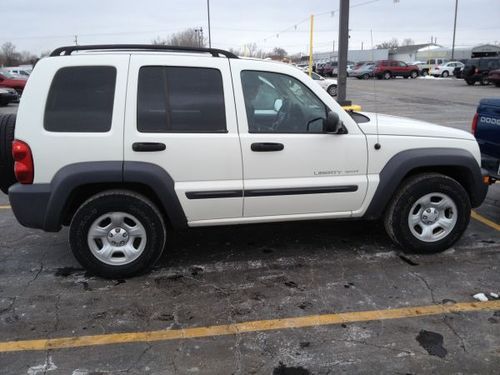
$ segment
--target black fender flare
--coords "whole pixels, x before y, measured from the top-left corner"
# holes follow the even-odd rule
[[[60,230],[63,222],[66,208],[75,190],[85,185],[102,184],[104,189],[106,184],[114,185],[122,183],[131,183],[145,185],[155,193],[172,225],[177,228],[187,228],[187,220],[174,189],[175,184],[173,179],[164,169],[157,165],[144,162],[103,161],[101,162],[86,162],[71,164],[60,169],[54,176],[49,184],[38,184],[28,185],[14,184],[9,191],[9,197],[15,213],[20,223],[28,227],[39,228],[53,233]]]
[[[477,207],[484,201],[489,187],[482,182],[482,171],[476,160],[471,153],[464,149],[450,148],[422,148],[407,150],[398,153],[389,160],[380,173],[380,179],[375,193],[368,208],[363,217],[367,219],[374,219],[378,218],[383,214],[388,203],[389,203],[397,189],[405,177],[414,170],[428,168],[441,168],[445,170],[450,167],[457,168],[463,173],[462,177],[466,183],[465,187],[469,194],[472,207]]]

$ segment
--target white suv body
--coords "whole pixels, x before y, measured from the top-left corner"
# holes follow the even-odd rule
[[[470,207],[480,205],[488,188],[481,182],[480,153],[474,137],[466,132],[412,120],[377,114],[351,114],[343,110],[330,95],[304,73],[292,66],[268,61],[220,57],[200,53],[212,50],[163,52],[132,50],[86,52],[42,59],[36,66],[25,89],[16,120],[14,148],[28,145],[33,171],[32,180],[13,185],[8,192],[14,212],[23,225],[55,231],[71,223],[71,244],[76,257],[86,268],[106,277],[129,276],[150,268],[163,251],[164,234],[150,231],[169,222],[176,227],[255,223],[312,219],[385,217],[389,234],[396,242],[417,251],[440,251],[458,239],[468,223]],[[58,128],[62,118],[67,118],[68,110],[55,108],[62,103],[72,107],[71,91],[87,71],[101,75],[95,82],[107,82],[106,74],[113,70],[115,79],[84,92],[90,102],[81,115],[86,120],[104,121],[99,110],[109,101],[108,127],[97,131],[75,131],[70,127],[82,125],[77,115]],[[422,188],[422,181],[437,188],[437,202],[418,205],[419,222],[402,235],[396,227],[394,213],[403,203],[394,197],[412,188]],[[101,211],[104,224],[84,222],[90,215],[85,209],[105,206],[125,202],[112,212]],[[433,227],[443,218],[442,232],[429,234],[421,221],[426,207],[434,217]],[[126,209],[135,205],[136,198],[159,220],[152,222],[140,212]],[[133,227],[142,229],[142,242],[127,249],[127,236],[132,239]],[[442,192],[436,184],[439,178],[453,180],[450,193]],[[467,196],[467,204],[454,199],[456,186],[461,186],[459,197]],[[135,219],[136,224],[109,225],[121,213],[120,223]],[[164,120],[169,127],[182,126],[184,130],[161,131]],[[195,78],[178,89],[183,75]],[[413,218],[408,215],[396,224],[403,227]],[[110,240],[114,233],[125,236],[119,243]],[[16,169],[23,168],[22,155],[17,158]],[[105,96],[108,85],[113,89],[112,95]],[[63,76],[73,84],[59,83]],[[256,94],[249,94],[257,80]],[[404,239],[411,231],[416,238]],[[451,202],[439,212],[447,198]],[[203,130],[204,122],[214,129]]]

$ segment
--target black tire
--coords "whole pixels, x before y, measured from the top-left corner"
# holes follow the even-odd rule
[[[498,87],[500,87],[500,82],[495,82],[495,86]]]
[[[16,118],[16,115],[12,114],[0,115],[0,190],[6,194],[8,193],[8,188],[17,182],[14,173],[14,161],[12,157],[12,142],[14,138],[14,134]]]
[[[444,251],[454,244],[462,235],[470,222],[471,206],[469,196],[464,188],[455,180],[447,176],[436,173],[426,173],[413,176],[404,181],[392,199],[386,211],[384,223],[387,232],[390,238],[405,252],[409,252],[427,254]],[[452,200],[456,207],[456,222],[450,232],[442,238],[432,242],[423,241],[415,236],[410,228],[409,219],[410,211],[415,203],[421,198],[430,193],[444,194]]]
[[[490,82],[487,76],[483,76],[480,81],[480,83],[482,86],[486,86],[490,84]]]
[[[327,89],[328,94],[333,97],[336,97],[337,95],[337,85],[331,84],[333,85],[330,85]]]
[[[445,72],[444,70],[441,76],[444,78],[447,78],[449,75],[448,71],[445,70]]]
[[[465,82],[468,83],[466,84],[470,86],[475,84],[475,81],[470,79],[465,79]]]
[[[427,69],[423,69],[421,74],[423,75],[421,76],[425,76],[424,77],[429,75],[429,70]]]
[[[419,73],[417,71],[413,71],[410,73],[410,77],[413,79],[416,79],[418,77]]]
[[[387,71],[383,73],[383,79],[388,80],[392,78],[392,76],[391,72]]]
[[[366,73],[362,75],[362,79],[367,80],[371,77],[370,76],[368,73]]]
[[[165,245],[166,233],[165,223],[162,215],[154,203],[145,197],[130,191],[122,190],[112,190],[103,192],[92,197],[81,205],[73,216],[70,226],[69,236],[72,252],[79,263],[91,273],[106,278],[126,278],[141,274],[151,269],[161,256]],[[102,216],[113,211],[135,216],[146,232],[145,247],[136,259],[127,264],[119,265],[110,265],[98,259],[91,251],[87,238],[91,225]]]

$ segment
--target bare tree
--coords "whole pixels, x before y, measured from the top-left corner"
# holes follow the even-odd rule
[[[16,49],[15,45],[10,42],[6,42],[1,46],[0,51],[0,64],[10,66],[19,64],[20,59],[21,57],[20,55],[17,51],[16,53]]]
[[[377,45],[376,48],[379,49],[394,49],[398,47],[399,45],[398,39],[394,38],[389,41],[386,41]]]
[[[407,46],[414,45],[415,43],[413,39],[411,38],[406,38],[402,41],[401,45],[403,46]]]
[[[206,47],[206,40],[202,33],[201,29],[190,28],[183,31],[173,34],[169,36],[165,39],[158,37],[152,40],[152,44],[161,45],[181,46],[190,47]]]
[[[272,52],[272,56],[282,58],[286,57],[288,55],[285,49],[279,47],[275,47]]]

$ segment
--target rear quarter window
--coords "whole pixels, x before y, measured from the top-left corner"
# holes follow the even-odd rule
[[[81,66],[77,67],[66,67],[58,70],[53,79],[48,96],[45,110],[44,127],[47,131],[58,132],[108,132],[111,128],[116,79],[116,68],[108,66]]]

